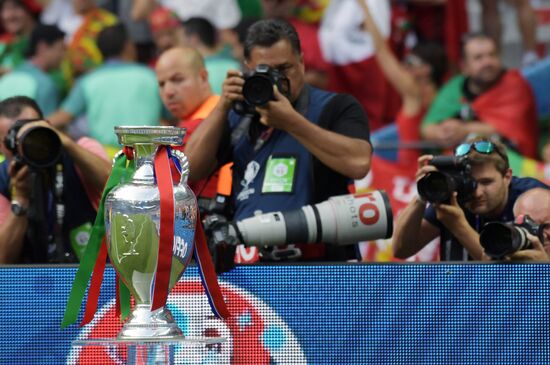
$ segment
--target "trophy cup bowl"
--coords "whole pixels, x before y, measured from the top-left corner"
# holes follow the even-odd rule
[[[183,333],[174,320],[169,310],[164,307],[151,312],[152,298],[159,248],[160,206],[160,195],[154,174],[154,156],[159,146],[181,145],[186,131],[182,128],[172,127],[115,127],[120,144],[134,148],[135,173],[130,181],[123,182],[109,193],[105,201],[105,222],[108,253],[111,263],[135,300],[135,306],[129,318],[118,335],[118,339],[172,339],[183,338]],[[173,155],[179,159],[182,167],[181,181],[173,186],[174,194],[174,234],[169,292],[178,282],[190,261],[193,250],[196,219],[198,210],[196,197],[186,183],[188,173],[186,157],[180,151],[173,151]]]

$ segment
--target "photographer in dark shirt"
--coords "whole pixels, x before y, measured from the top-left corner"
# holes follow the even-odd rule
[[[518,196],[528,190],[539,187],[548,189],[548,186],[533,178],[519,178],[512,175],[505,149],[501,143],[481,138],[474,138],[457,147],[455,155],[465,156],[471,168],[471,176],[477,184],[469,199],[459,206],[460,197],[454,192],[448,203],[429,204],[420,197],[414,198],[398,217],[393,236],[393,250],[396,257],[404,259],[415,254],[436,237],[441,236],[441,261],[458,260],[482,260],[483,250],[479,240],[479,234],[484,224],[491,221],[509,222],[514,220],[513,207]],[[419,157],[419,168],[416,175],[417,182],[429,173],[438,169],[429,163],[434,158],[430,154]]]
[[[22,96],[17,96],[0,101],[0,148],[6,159],[0,166],[0,263],[22,263],[75,262],[86,246],[90,228],[95,218],[97,206],[101,193],[110,173],[110,165],[104,150],[98,142],[85,137],[75,142],[62,133],[55,131],[44,118],[35,100]]]
[[[190,179],[195,180],[207,177],[216,167],[225,162],[233,161],[233,186],[232,201],[235,213],[234,221],[250,217],[259,212],[287,211],[296,209],[308,204],[321,202],[334,195],[346,194],[348,185],[352,179],[364,177],[369,170],[372,150],[369,140],[369,130],[366,115],[357,101],[352,96],[327,92],[306,84],[304,78],[304,63],[298,36],[291,25],[281,20],[262,20],[249,27],[245,43],[245,59],[247,67],[263,80],[247,90],[251,79],[237,70],[229,71],[223,86],[223,91],[217,106],[192,135],[186,148],[190,163]],[[294,252],[292,258],[339,260],[354,258],[355,253],[346,248],[337,253],[322,245],[311,245]],[[266,103],[253,105],[249,99],[261,98],[264,92],[273,94]],[[235,112],[235,106],[245,101],[245,94],[249,95],[245,111]],[[265,87],[267,79],[275,79]]]

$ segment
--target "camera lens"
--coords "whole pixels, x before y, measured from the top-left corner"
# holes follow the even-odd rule
[[[264,105],[273,99],[273,81],[265,75],[253,75],[245,81],[242,92],[244,99],[250,104],[256,106],[260,106]]]
[[[526,233],[527,232],[524,228],[498,222],[492,222],[485,225],[480,235],[480,242],[488,256],[496,259],[500,259],[506,256],[514,253],[518,251],[529,247],[530,243],[527,238]]]
[[[453,179],[447,175],[438,171],[434,171],[429,173],[418,181],[417,188],[421,197],[432,203],[441,203],[449,201],[453,192],[456,187]]]
[[[56,132],[48,128],[39,126],[26,130],[19,138],[19,143],[20,153],[24,161],[30,166],[36,168],[45,168],[54,165],[61,155],[62,144]]]

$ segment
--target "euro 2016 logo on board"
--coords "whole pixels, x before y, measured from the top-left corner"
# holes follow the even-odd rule
[[[162,363],[185,364],[214,364],[218,365],[229,364],[291,364],[296,365],[307,364],[305,354],[292,331],[278,314],[266,304],[247,291],[226,283],[220,283],[222,291],[233,317],[226,321],[215,318],[212,314],[199,279],[181,280],[170,294],[167,305],[187,338],[222,336],[227,339],[223,342],[215,344],[204,349],[193,348],[188,345],[176,345],[167,362],[167,352],[160,347],[149,351],[158,351],[158,356]],[[130,355],[126,348],[116,348],[112,346],[86,346],[71,348],[66,364],[126,364]],[[115,301],[112,300],[103,306],[91,323],[83,328],[77,339],[82,340],[98,338],[115,338],[123,326],[115,314]]]

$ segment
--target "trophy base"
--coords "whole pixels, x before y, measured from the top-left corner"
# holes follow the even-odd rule
[[[201,364],[231,364],[230,356],[221,350],[228,338],[218,337],[189,337],[178,339],[118,339],[100,338],[84,339],[73,341],[71,353],[66,364],[89,363],[101,363],[99,359],[109,358],[118,364],[133,365],[153,364],[158,365]],[[81,362],[75,359],[88,359]]]
[[[151,312],[149,305],[137,305],[132,312],[128,321],[124,324],[122,329],[116,338],[123,340],[171,339],[184,339],[183,333],[176,323],[170,311],[164,307]]]

